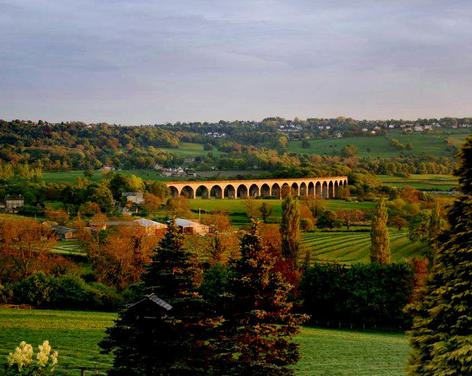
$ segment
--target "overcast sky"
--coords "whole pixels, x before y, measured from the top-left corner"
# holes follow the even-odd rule
[[[238,0],[234,1],[164,0],[0,0],[0,118],[9,119],[106,121],[127,124],[185,121],[250,119],[257,120],[269,116],[292,118],[347,116],[372,119],[456,116],[472,116],[472,0],[371,0],[367,1],[315,0]]]

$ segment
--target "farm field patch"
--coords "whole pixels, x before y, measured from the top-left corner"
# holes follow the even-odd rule
[[[417,189],[424,190],[438,190],[438,191],[454,189],[458,184],[458,178],[452,175],[417,174],[413,174],[408,177],[401,177],[382,175],[377,175],[377,177],[384,185],[395,186],[399,187],[410,186]]]
[[[246,201],[238,199],[190,199],[189,202],[190,209],[196,213],[201,209],[201,212],[222,211],[227,212],[231,220],[234,225],[243,225],[249,223],[249,219],[246,214]],[[357,209],[362,210],[369,210],[375,207],[375,202],[362,202],[338,200],[326,200],[325,203],[327,208],[334,211],[341,210]],[[264,201],[272,209],[272,213],[269,218],[269,222],[280,222],[281,216],[281,200],[266,199],[268,200],[259,199],[255,200],[255,205],[260,206]]]
[[[358,155],[362,157],[374,157],[387,158],[411,155],[422,156],[428,155],[441,156],[453,156],[448,144],[449,139],[453,145],[460,146],[471,131],[465,130],[448,130],[448,132],[437,131],[430,133],[424,133],[404,134],[398,131],[390,131],[387,136],[363,136],[349,137],[334,139],[321,139],[309,140],[310,146],[303,149],[301,141],[290,141],[288,147],[290,152],[302,154],[336,155],[340,155],[343,147],[347,145],[355,145],[358,149]],[[410,144],[413,148],[410,150],[405,149],[399,150],[390,144],[392,137],[404,145]]]
[[[350,264],[359,263],[366,263],[370,262],[370,234],[368,231],[362,232],[333,231],[331,232],[318,232],[304,233],[302,240],[302,251],[300,257],[304,257],[307,250],[310,252],[310,257],[311,263],[318,262],[337,262]],[[390,228],[390,244],[393,261],[400,262],[414,256],[420,255],[424,247],[419,243],[410,241],[406,230],[400,231]]]

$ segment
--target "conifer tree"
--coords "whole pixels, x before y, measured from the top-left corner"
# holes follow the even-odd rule
[[[471,233],[472,221],[472,139],[470,136],[461,153],[461,165],[457,172],[459,176],[463,196],[454,203],[448,214],[450,229],[439,236],[440,246],[433,255],[433,266],[424,289],[414,305],[410,309],[413,314],[413,325],[410,334],[410,342],[412,349],[409,362],[409,375],[472,375],[472,367],[472,238]]]
[[[298,345],[292,341],[293,336],[298,332],[300,324],[306,320],[306,316],[291,313],[292,303],[288,302],[288,297],[292,287],[285,281],[280,273],[274,270],[275,261],[272,255],[264,245],[262,239],[259,235],[257,222],[253,222],[250,232],[244,235],[241,242],[241,258],[233,262],[230,280],[228,304],[226,306],[225,317],[218,345],[220,352],[220,367],[219,374],[226,375],[262,375],[266,376],[275,375],[293,375],[293,370],[287,367],[297,362],[299,358]]]
[[[388,220],[388,216],[384,198],[381,198],[379,202],[372,222],[370,236],[371,234],[371,241],[370,258],[372,263],[386,264],[390,263],[391,259],[389,236],[389,233],[387,225]]]
[[[207,375],[211,359],[211,352],[207,341],[213,327],[217,324],[218,320],[206,310],[203,299],[197,291],[195,283],[195,277],[198,270],[192,261],[192,255],[183,248],[183,237],[173,220],[169,222],[168,229],[152,257],[152,261],[143,277],[146,293],[157,295],[173,308],[161,314],[158,306],[150,319],[145,319],[150,314],[141,315],[141,319],[129,312],[129,308],[122,311],[114,327],[107,329],[107,336],[100,344],[104,352],[115,354],[114,363],[108,375]]]
[[[280,231],[282,239],[282,255],[289,263],[294,270],[297,268],[300,244],[300,215],[296,200],[295,201],[289,193],[282,203],[282,218],[280,227]]]

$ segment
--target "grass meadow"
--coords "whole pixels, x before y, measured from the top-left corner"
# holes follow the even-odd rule
[[[202,213],[216,211],[223,211],[227,212],[233,225],[237,226],[241,226],[249,223],[249,219],[247,215],[246,200],[234,199],[189,199],[189,208],[195,213],[198,213],[200,208]],[[338,200],[326,200],[325,204],[328,209],[336,211],[338,210],[349,209],[370,210],[375,208],[376,203],[366,201],[362,202]],[[259,206],[264,202],[271,208],[272,212],[271,216],[269,218],[269,222],[280,222],[282,209],[281,208],[282,200],[265,199],[254,200],[256,205]]]
[[[377,178],[385,185],[401,187],[410,186],[416,189],[423,190],[440,191],[451,190],[457,187],[458,183],[458,178],[452,175],[444,175],[422,174],[413,174],[408,177],[399,177],[383,175],[377,175]]]
[[[57,376],[70,376],[79,374],[79,367],[97,368],[101,375],[111,365],[111,357],[100,353],[97,344],[103,337],[105,328],[111,326],[116,315],[112,313],[76,311],[42,310],[22,310],[0,309],[0,359],[4,362],[9,352],[13,351],[20,341],[24,340],[36,347],[44,340],[49,340],[53,348],[59,351],[59,365],[57,369]],[[295,368],[297,375],[354,375],[385,376],[403,375],[408,351],[407,341],[403,333],[390,333],[366,331],[324,329],[305,327],[297,338],[301,346],[301,359]]]
[[[363,136],[339,138],[335,139],[322,139],[310,140],[310,147],[304,149],[301,145],[302,141],[290,141],[288,148],[290,152],[302,154],[336,155],[340,155],[343,147],[349,144],[357,146],[358,150],[358,155],[362,157],[376,157],[385,158],[398,157],[402,155],[410,155],[423,156],[427,155],[442,156],[452,155],[451,151],[448,147],[448,142],[458,147],[463,143],[466,137],[470,134],[469,130],[461,130],[436,131],[431,133],[422,133],[404,134],[398,131],[390,131],[387,136],[377,136],[367,137]],[[404,145],[408,144],[412,144],[412,150],[399,150],[392,146],[389,139],[394,138]]]

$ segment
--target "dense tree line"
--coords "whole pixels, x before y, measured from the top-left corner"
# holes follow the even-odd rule
[[[366,125],[384,128],[391,124],[398,125],[402,121],[366,122],[343,118],[327,119],[288,120],[279,118],[269,118],[259,122],[178,123],[140,126],[123,126],[104,124],[87,124],[79,122],[59,123],[35,122],[15,120],[9,122],[0,120],[0,160],[15,167],[20,164],[29,164],[33,167],[45,170],[96,169],[105,166],[126,169],[138,168],[149,169],[158,165],[166,167],[185,166],[198,169],[242,169],[271,171],[278,174],[307,175],[325,174],[337,170],[343,165],[363,168],[376,174],[403,175],[414,173],[450,173],[455,149],[451,151],[450,156],[442,157],[412,155],[405,146],[406,153],[403,157],[389,160],[376,158],[359,158],[353,144],[331,157],[288,153],[289,139],[323,138],[330,137],[331,133],[326,135],[319,127],[329,127],[330,131],[342,130],[345,137],[355,135]],[[186,158],[172,152],[172,148],[178,148],[182,142],[195,142],[205,146],[204,151],[196,157]],[[420,124],[450,123],[441,119],[418,120]],[[286,135],[279,127],[296,126],[299,131]],[[468,125],[471,119],[455,119],[454,125]],[[320,169],[320,165],[329,167]]]
[[[408,326],[409,320],[408,315],[403,312],[403,308],[411,301],[414,284],[414,271],[409,264],[397,264],[383,265],[376,263],[372,264],[347,266],[339,264],[317,264],[305,270],[303,276],[301,284],[301,295],[303,302],[303,311],[311,315],[313,322],[323,325],[340,326],[372,327],[377,326],[395,328]]]

